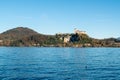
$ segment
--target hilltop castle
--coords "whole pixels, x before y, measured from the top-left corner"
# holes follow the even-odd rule
[[[81,31],[76,28],[74,30],[75,35],[76,34],[86,34],[86,31]]]
[[[76,28],[74,29],[74,33],[71,34],[67,33],[57,33],[58,36],[59,34],[59,38],[61,41],[62,39],[64,43],[67,43],[71,41],[77,41],[78,39],[78,34],[79,36],[83,35],[87,35],[88,34],[84,31],[81,31]]]

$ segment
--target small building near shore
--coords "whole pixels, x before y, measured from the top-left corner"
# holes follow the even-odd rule
[[[0,43],[4,42],[2,41],[4,40],[0,40]]]
[[[67,35],[69,36],[64,37],[64,43],[66,43],[70,42],[70,40],[71,36]]]

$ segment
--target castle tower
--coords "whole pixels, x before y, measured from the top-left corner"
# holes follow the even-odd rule
[[[79,34],[86,34],[86,32],[85,31],[81,31],[76,28],[74,30],[75,35],[76,33]]]

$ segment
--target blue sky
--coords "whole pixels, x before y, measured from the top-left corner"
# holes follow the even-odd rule
[[[20,26],[24,27],[28,27],[40,33],[47,34],[54,34],[59,32],[66,33],[72,33],[75,27],[76,28],[86,31],[89,35],[90,36],[96,38],[101,38],[116,37],[120,37],[120,0],[0,0],[0,33],[9,29],[11,29]]]

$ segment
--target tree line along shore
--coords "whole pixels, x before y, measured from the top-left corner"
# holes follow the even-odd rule
[[[120,47],[120,40],[116,38],[99,39],[97,39],[90,37],[89,36],[85,31],[81,31],[77,29],[76,30],[75,28],[73,33],[58,33],[54,35],[49,35],[41,34],[31,29],[24,27],[16,27],[18,28],[11,29],[4,32],[0,34],[0,46],[13,46],[22,47],[26,46],[29,47],[33,46],[38,47]]]

